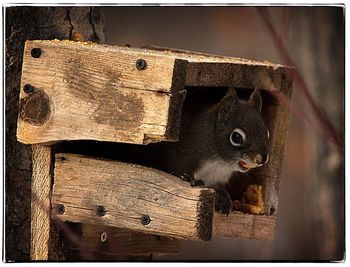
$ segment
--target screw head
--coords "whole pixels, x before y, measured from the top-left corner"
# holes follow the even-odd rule
[[[97,209],[96,214],[101,217],[105,215],[106,213],[106,211],[104,207],[102,206],[98,206]]]
[[[147,215],[142,215],[141,219],[141,223],[144,225],[148,225],[151,221],[150,217]]]
[[[62,204],[58,204],[56,207],[56,209],[59,215],[60,213],[61,215],[65,213],[65,206]]]
[[[144,70],[147,66],[147,64],[145,60],[143,59],[138,59],[136,62],[136,68],[139,70]]]
[[[39,58],[41,55],[41,49],[39,48],[33,48],[31,51],[31,56],[35,58]]]
[[[34,91],[34,87],[33,86],[29,84],[25,84],[23,88],[24,92],[28,94],[35,92]]]
[[[103,232],[100,237],[101,242],[104,243],[107,241],[108,236],[106,232]]]

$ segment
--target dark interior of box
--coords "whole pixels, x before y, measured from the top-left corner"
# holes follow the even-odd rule
[[[149,145],[140,145],[120,143],[80,140],[82,141],[68,141],[62,142],[54,146],[54,153],[71,153],[106,159],[111,159],[131,163],[143,165],[149,167],[157,168],[162,170],[162,167],[157,164],[159,161],[153,154],[149,152]],[[188,105],[193,106],[194,100],[198,105],[198,100],[201,105],[207,105],[209,106],[221,100],[225,95],[227,91],[227,87],[205,88],[207,87],[186,87],[187,93],[184,105]],[[240,173],[232,178],[226,187],[230,193],[233,200],[240,200],[247,186],[251,184],[260,184],[262,182],[257,179],[259,170],[255,169],[253,178],[252,173]],[[265,121],[267,117],[267,112],[264,107],[273,104],[274,98],[262,89],[261,92],[263,102],[262,115]],[[253,90],[241,88],[243,89],[236,89],[238,97],[243,100],[248,100]],[[182,119],[187,114],[183,112]]]

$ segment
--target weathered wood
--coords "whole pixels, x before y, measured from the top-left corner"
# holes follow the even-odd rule
[[[34,144],[65,140],[95,140],[134,143],[140,144],[164,140],[177,141],[181,114],[182,102],[185,96],[184,85],[185,79],[186,61],[176,59],[169,56],[162,56],[115,47],[86,43],[55,40],[51,41],[26,41],[23,61],[20,100],[20,114],[18,122],[17,137],[20,142]],[[146,61],[146,68],[142,70],[137,69],[136,62],[139,58]],[[40,48],[40,57],[32,57],[32,50]]]
[[[274,235],[274,231],[276,218],[275,216],[253,215],[249,214],[245,214],[238,212],[232,212],[228,216],[219,213],[215,213],[214,217],[213,228],[213,236],[217,236],[235,238],[247,239],[268,240],[272,240]]]
[[[290,114],[288,105],[291,100],[292,94],[293,72],[282,72],[280,83],[275,84],[270,81],[263,85],[270,90],[274,88],[279,89],[279,91],[270,92],[272,93],[266,98],[270,100],[264,104],[263,113],[264,120],[270,132],[269,155],[270,155],[269,162],[263,166],[252,171],[252,175],[258,179],[263,186],[264,190],[264,215],[274,215],[277,213],[278,203],[278,194],[284,155],[284,150],[288,127]]]
[[[58,232],[56,228],[52,227],[52,223],[50,217],[51,210],[50,203],[52,180],[51,172],[52,164],[51,147],[38,145],[32,145],[32,153],[33,161],[31,202],[31,244],[30,248],[31,260],[57,260],[63,258],[58,238]]]
[[[188,61],[185,86],[211,86],[215,87],[220,86],[228,86],[238,88],[270,90],[272,88],[265,85],[271,82],[279,89],[277,85],[281,84],[281,82],[288,73],[292,72],[295,68],[272,63],[267,61],[262,62],[233,57],[220,56],[177,49],[152,46],[144,46],[144,47],[172,57]]]
[[[35,145],[32,147],[33,167],[32,177],[31,218],[31,260],[47,260],[49,252],[50,219],[50,200],[51,178],[50,172],[51,160],[51,147]]]
[[[64,221],[104,225],[125,228],[142,232],[187,239],[198,239],[209,240],[211,236],[215,193],[212,189],[202,188],[193,188],[187,183],[169,174],[157,170],[135,165],[113,161],[101,160],[68,154],[57,154],[55,165],[55,179],[52,197],[52,214]],[[65,214],[59,214],[56,206],[62,203],[65,207]]]
[[[52,141],[89,139],[94,140],[135,143],[141,144],[165,140],[176,141],[178,136],[182,104],[184,97],[184,86],[230,86],[241,88],[271,90],[267,83],[279,85],[291,69],[277,64],[194,53],[182,53],[170,51],[159,51],[111,46],[105,46],[89,43],[53,40],[55,41],[27,41],[25,49],[22,76],[20,114],[17,133],[18,140],[24,143],[47,143]],[[138,70],[135,62],[142,57],[147,63],[145,70]],[[33,57],[31,53],[33,48],[41,48],[40,57]],[[24,90],[28,84],[32,85],[33,91]]]
[[[180,250],[180,240],[153,235],[136,232],[120,228],[108,227],[101,225],[95,225],[83,224],[82,226],[81,243],[84,244],[84,249],[89,250],[89,252],[113,255],[118,257],[122,255],[127,256],[155,255],[159,256],[164,255],[178,254]],[[79,248],[72,246],[71,249],[79,249]],[[80,254],[85,254],[82,250]]]
[[[25,88],[22,93],[18,135],[27,140],[38,140],[44,136],[40,142],[54,141],[68,139],[86,139],[143,143],[147,143],[168,138],[177,138],[184,95],[181,90],[185,83],[189,86],[230,86],[249,89],[258,88],[265,91],[278,90],[289,101],[292,91],[293,69],[267,62],[260,62],[180,51],[157,51],[104,46],[88,43],[77,43],[53,41],[34,41],[27,43],[26,58],[34,68],[23,68],[22,87],[30,83],[25,77],[37,77],[36,84]],[[273,93],[264,95],[263,117],[270,131],[270,161],[264,167],[254,170],[252,174],[264,188],[264,215],[274,215],[277,211],[279,185],[289,113],[287,105],[273,98]],[[127,199],[119,189],[118,194],[113,191],[123,184],[118,184],[106,194],[117,195],[118,203],[134,203],[138,198],[136,216],[134,211],[130,213],[119,204],[112,205],[112,210],[122,211],[125,220],[111,216],[108,220],[104,215],[102,221],[108,225],[131,228],[135,230],[179,237],[179,230],[165,223],[169,215],[164,210],[173,208],[173,202],[162,203],[156,208],[164,211],[156,215],[161,218],[155,228],[141,226],[140,222],[135,223],[136,218],[141,219],[146,201],[151,201],[144,196],[141,200],[136,192],[155,194],[146,185],[145,190],[140,189],[140,184],[132,190],[133,196]],[[95,216],[98,203],[75,200],[68,198],[79,191],[75,186],[85,184],[80,181],[68,190],[64,187],[66,176],[77,175],[70,170],[78,170],[82,169],[81,160],[74,162],[78,156],[67,155],[71,160],[57,161],[58,175],[63,170],[62,178],[57,183],[58,201],[71,203],[73,209],[78,209],[78,215],[66,212],[62,218],[76,222],[87,220],[91,223],[100,223],[102,219]],[[40,45],[45,52],[63,57],[63,52],[72,54],[70,58],[75,58],[75,61],[64,62],[59,75],[53,75],[53,81],[46,82],[39,73],[44,68],[29,55],[29,51]],[[145,74],[146,83],[142,84],[134,73],[124,69],[132,58],[134,62],[140,57],[151,63],[154,58],[165,61],[158,65],[167,68],[166,74],[170,77],[159,80],[159,86],[154,85],[150,73]],[[93,76],[99,71],[84,58],[91,58],[101,66],[100,58],[104,58],[105,53],[118,54],[118,61],[115,68],[118,79],[110,82],[111,76],[99,78],[99,82],[87,82],[89,74]],[[119,174],[131,184],[140,183],[131,173],[135,173],[134,166],[109,162],[108,164],[118,164]],[[109,165],[103,171],[93,175],[101,176],[101,182],[94,181],[84,190],[87,197],[94,192],[92,185],[106,186],[104,179],[112,180],[112,173],[105,172],[107,168],[114,169]],[[264,220],[260,218],[238,221],[240,225],[246,225],[262,221],[262,227],[271,228],[271,221]],[[84,71],[74,73],[68,77],[66,71],[67,65],[72,64],[76,67],[78,61]],[[264,231],[257,228],[258,234],[232,234],[237,236],[260,239],[259,234]],[[96,196],[104,206],[111,203],[101,193]],[[192,232],[182,234],[181,238],[197,239]],[[146,69],[141,71],[134,66],[136,73],[154,69],[147,65]],[[106,92],[102,86],[111,85],[112,90]],[[70,169],[65,169],[67,162],[76,166]],[[261,233],[262,238],[270,238],[272,234]],[[57,83],[64,93],[57,93]],[[149,176],[154,179],[153,175],[142,173],[143,177]],[[56,124],[55,132],[49,125]],[[92,93],[89,87],[98,87]],[[170,190],[173,186],[161,184]],[[51,61],[46,54],[46,64]],[[77,105],[75,99],[83,100]],[[39,57],[45,60],[45,53]],[[141,114],[142,118],[138,118],[134,115]],[[93,118],[94,127],[90,127]],[[198,210],[192,210],[194,216]],[[138,165],[137,172],[142,172]],[[231,236],[233,231],[226,231]],[[187,217],[180,213],[182,219]],[[113,68],[109,63],[104,65]],[[132,169],[123,170],[126,166]],[[127,113],[128,120],[123,117]],[[173,128],[168,125],[178,125]],[[133,217],[133,223],[128,222]],[[105,124],[107,127],[98,127]],[[83,174],[85,169],[78,173]],[[106,99],[112,100],[106,103]],[[98,113],[99,117],[93,117]]]
[[[31,188],[31,233],[30,254],[31,260],[64,260],[64,255],[59,230],[54,224],[50,217],[51,211],[51,207],[52,169],[53,165],[52,158],[51,147],[39,145],[32,145],[32,158],[33,164]]]

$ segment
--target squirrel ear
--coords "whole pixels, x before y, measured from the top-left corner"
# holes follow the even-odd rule
[[[235,91],[236,90],[230,88],[226,96],[221,100],[219,104],[219,108],[217,116],[217,127],[222,128],[220,129],[225,129],[226,126],[229,120],[235,111],[238,105],[238,97]]]
[[[249,104],[250,105],[256,109],[259,113],[261,113],[262,105],[262,100],[260,92],[258,89],[255,89],[251,95],[248,102]]]

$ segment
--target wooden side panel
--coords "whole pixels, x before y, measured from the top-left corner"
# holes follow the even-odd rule
[[[171,175],[150,168],[113,161],[100,160],[69,154],[60,154],[56,156],[55,169],[55,180],[52,198],[53,208],[52,213],[61,220],[81,223],[98,224],[123,228],[148,233],[179,238],[210,240],[212,231],[213,209],[215,193],[212,189],[202,188],[193,188],[187,183]],[[64,213],[60,215],[56,207],[60,204],[65,206]]]
[[[263,186],[264,189],[265,215],[276,215],[278,208],[278,195],[284,156],[284,151],[290,115],[289,106],[291,100],[292,94],[293,73],[284,70],[280,72],[281,80],[277,83],[270,83],[266,85],[268,89],[274,88],[278,89],[269,93],[272,99],[271,103],[267,103],[264,107],[264,113],[265,121],[270,132],[270,155],[269,162],[265,165],[251,172],[260,182]]]
[[[281,84],[281,80],[284,74],[289,71],[287,68],[280,65],[266,64],[267,65],[259,64],[249,64],[249,62],[234,63],[224,62],[217,63],[207,62],[189,62],[188,65],[186,79],[186,86],[228,86],[238,88],[269,90],[272,90],[268,85],[272,83],[275,84]]]
[[[186,86],[210,86],[214,87],[221,86],[227,86],[239,88],[271,90],[271,82],[279,89],[279,85],[284,81],[284,77],[289,75],[287,74],[295,69],[294,68],[272,63],[267,61],[261,62],[239,58],[222,56],[195,52],[171,48],[167,48],[154,46],[143,46],[154,53],[157,53],[188,61],[186,77]]]
[[[272,216],[255,215],[238,213],[239,212],[232,212],[227,216],[223,214],[215,213],[214,219],[213,230],[213,235],[217,236],[233,238],[249,239],[266,240],[272,240],[274,235],[276,217]]]
[[[20,142],[29,144],[46,143],[64,140],[93,140],[135,143],[140,144],[164,140],[177,141],[178,135],[182,105],[185,94],[184,89],[186,62],[167,56],[150,55],[145,52],[136,53],[131,50],[121,50],[116,48],[88,43],[82,43],[63,41],[27,41],[25,47],[22,71],[20,102],[20,114],[18,122],[17,137]],[[143,59],[146,63],[145,69],[139,70],[136,66],[137,59]],[[39,48],[41,52],[39,57],[32,57],[32,51]]]

